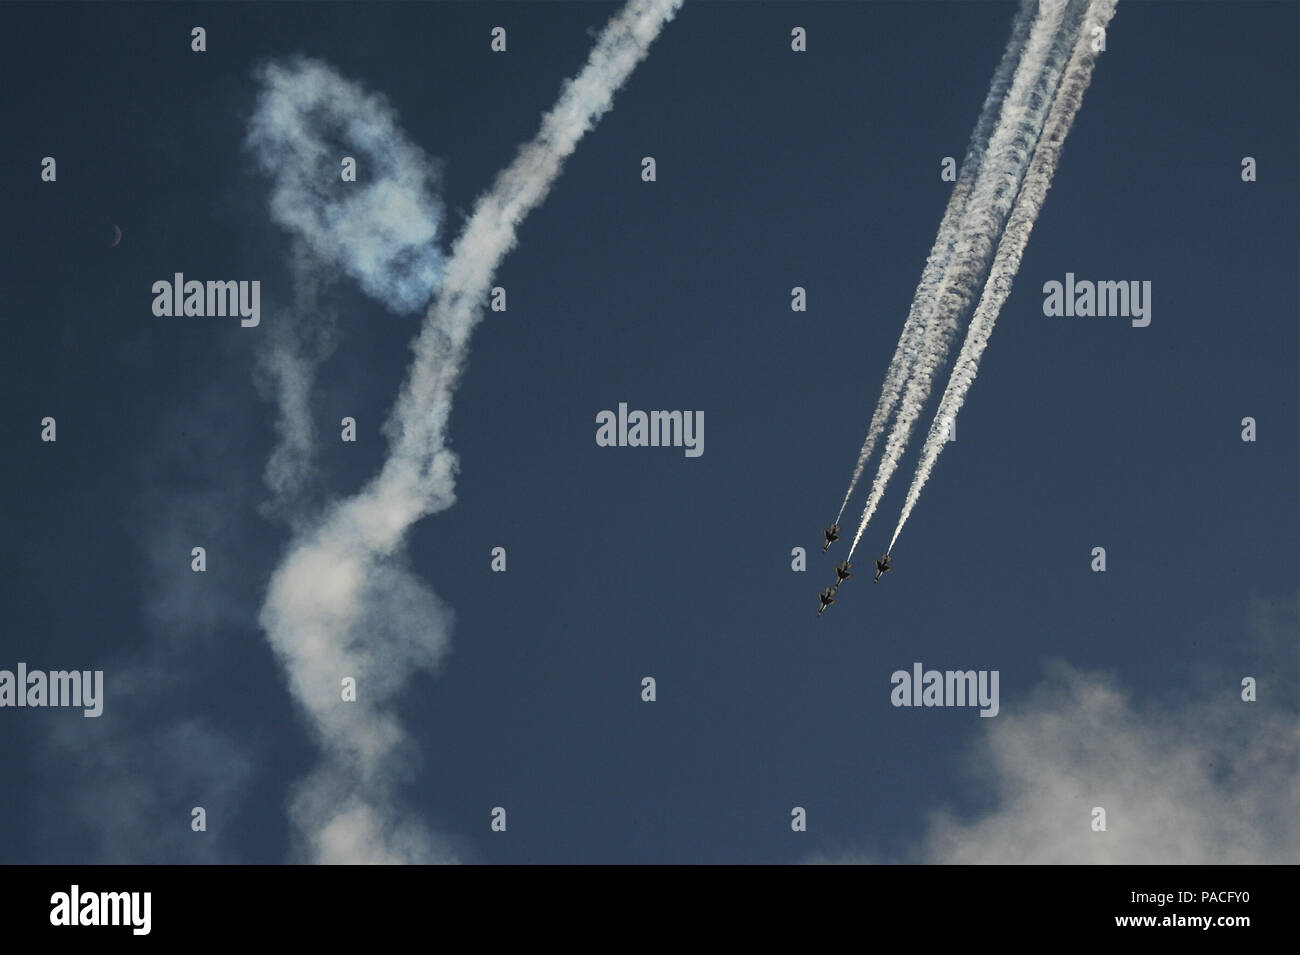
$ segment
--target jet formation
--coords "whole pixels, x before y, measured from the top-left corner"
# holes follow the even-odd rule
[[[853,564],[847,560],[835,565],[836,581],[833,585],[819,592],[820,606],[818,612],[819,617],[835,602],[838,589],[843,582],[853,575]],[[878,582],[882,575],[892,570],[892,555],[885,553],[875,560],[876,572],[874,582]],[[825,540],[823,553],[827,552],[832,543],[840,539],[838,524],[833,524],[823,529]]]

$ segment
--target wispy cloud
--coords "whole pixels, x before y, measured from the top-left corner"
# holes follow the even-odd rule
[[[260,750],[255,739],[240,736],[240,713],[221,723],[205,715],[239,671],[230,663],[231,638],[254,631],[259,559],[249,550],[261,527],[252,510],[257,473],[242,451],[252,429],[251,408],[229,402],[231,383],[219,372],[184,405],[165,412],[159,425],[160,440],[145,452],[139,474],[141,492],[127,514],[138,551],[142,631],[137,635],[118,629],[110,648],[81,665],[104,671],[104,708],[101,717],[43,720],[48,747],[38,768],[41,789],[54,797],[41,801],[40,862],[139,864],[249,861],[234,850],[240,841],[234,820],[243,808]],[[191,548],[205,546],[209,565],[203,574],[191,571]],[[190,810],[197,805],[207,810],[207,832],[191,831]],[[245,673],[257,663],[244,653],[240,660]]]
[[[239,841],[235,821],[253,771],[253,761],[232,738],[201,719],[186,719],[166,725],[150,725],[148,714],[135,710],[127,722],[122,719],[121,699],[113,699],[114,713],[98,720],[61,720],[51,728],[51,739],[62,753],[76,753],[77,771],[70,784],[62,783],[67,802],[61,803],[56,836],[38,859],[43,863],[92,864],[163,864],[234,863],[244,861],[231,847]],[[191,829],[191,810],[198,805],[206,811],[206,832]],[[113,682],[109,688],[120,695],[124,683]]]
[[[933,818],[920,853],[924,861],[955,863],[1251,863],[1300,862],[1300,724],[1294,716],[1238,700],[1229,681],[1223,700],[1168,708],[1137,701],[1105,676],[1080,672],[1061,665],[1025,708],[1005,713],[974,754],[975,773],[993,790],[1000,807],[988,815],[965,821],[945,812]],[[1105,809],[1107,830],[1095,833],[1090,825],[1093,806]]]
[[[1183,699],[1141,698],[1110,675],[1079,670],[1059,661],[1049,664],[1046,680],[1021,704],[1004,699],[1002,713],[986,727],[963,761],[973,782],[994,800],[993,810],[965,817],[947,809],[934,812],[910,852],[896,861],[868,851],[852,851],[818,861],[849,862],[995,863],[1242,864],[1300,863],[1300,713],[1293,690],[1297,664],[1295,607],[1281,608],[1265,603],[1253,607],[1253,664],[1245,673],[1202,669]],[[1261,692],[1258,702],[1242,702],[1240,680],[1250,674],[1258,678]],[[1106,831],[1093,831],[1093,808],[1105,809]],[[1279,645],[1278,633],[1290,633]]]

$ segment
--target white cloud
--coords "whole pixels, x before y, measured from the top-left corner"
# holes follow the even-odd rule
[[[1024,707],[1007,706],[973,756],[977,772],[997,796],[997,810],[967,821],[943,811],[933,817],[921,849],[922,861],[952,863],[1227,863],[1300,862],[1300,724],[1293,713],[1240,701],[1230,679],[1221,698],[1172,707],[1136,702],[1107,678],[1059,665]],[[1092,807],[1105,808],[1107,831],[1091,831]]]
[[[1300,730],[1292,695],[1286,703],[1241,702],[1237,676],[1222,676],[1212,694],[1198,689],[1195,698],[1176,703],[1136,700],[1110,677],[1054,662],[1047,678],[1023,704],[1008,702],[966,758],[974,779],[995,796],[995,809],[966,819],[944,809],[933,814],[906,862],[966,864],[1228,864],[1295,863],[1300,861]],[[839,862],[888,862],[867,851],[829,860]],[[1093,807],[1105,808],[1106,832],[1091,829]]]

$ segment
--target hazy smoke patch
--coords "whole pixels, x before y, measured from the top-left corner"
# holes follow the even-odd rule
[[[252,774],[252,763],[231,740],[201,720],[185,720],[166,727],[152,727],[136,713],[126,733],[106,706],[106,716],[95,720],[62,721],[51,730],[52,740],[64,756],[76,754],[77,772],[69,792],[67,809],[60,814],[55,845],[74,835],[76,850],[46,848],[41,862],[75,864],[161,864],[228,863],[246,861],[230,855],[235,815],[243,800],[243,791]],[[197,806],[205,808],[207,832],[191,830],[191,809]],[[110,673],[107,679],[108,693],[119,688]]]

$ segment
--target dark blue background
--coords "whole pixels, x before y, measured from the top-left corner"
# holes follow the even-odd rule
[[[470,862],[782,862],[855,848],[901,854],[936,807],[975,811],[985,803],[960,777],[960,753],[993,723],[968,710],[894,710],[888,675],[911,664],[1000,669],[1004,713],[1038,683],[1048,657],[1106,670],[1140,696],[1201,694],[1195,668],[1222,670],[1228,693],[1254,652],[1246,629],[1252,599],[1293,601],[1297,584],[1297,5],[1284,3],[1123,3],[961,421],[894,552],[897,570],[875,587],[863,571],[819,620],[813,593],[833,577],[818,531],[835,514],[949,191],[939,160],[962,155],[1013,18],[1010,3],[687,3],[572,158],[498,273],[510,306],[478,329],[450,431],[462,464],[456,506],[414,528],[413,564],[457,615],[451,652],[438,675],[416,675],[400,706],[423,759],[406,799]],[[0,7],[7,233],[0,300],[6,541],[0,594],[8,611],[0,667],[103,667],[110,696],[100,722],[55,710],[0,711],[0,862],[189,861],[186,839],[148,847],[112,836],[124,812],[188,835],[189,806],[207,804],[223,859],[278,862],[289,850],[286,793],[317,761],[255,618],[287,532],[257,514],[274,413],[252,388],[254,360],[289,293],[288,240],[267,218],[265,184],[241,146],[262,60],[306,52],[390,98],[410,138],[443,160],[449,236],[581,64],[611,4],[20,5]],[[343,344],[322,370],[316,404],[326,482],[345,495],[374,473],[386,450],[378,431],[403,376],[418,318],[391,315],[345,282],[336,298]],[[184,783],[185,769],[146,745],[110,771],[91,750],[199,717],[250,763],[224,801]],[[151,283],[174,273],[263,280],[262,326],[153,317]],[[594,415],[623,401],[633,408],[704,410],[706,453],[596,447]],[[1153,322],[1043,317],[1041,286],[1066,275],[1153,282]],[[862,544],[870,556],[886,543],[915,463],[912,451]],[[113,678],[129,666],[167,678],[126,691]],[[144,804],[113,787],[123,773],[161,798]],[[333,440],[342,414],[362,423],[358,445]],[[209,547],[207,577],[188,571],[193,543]],[[509,29],[509,54],[489,53],[488,30]],[[488,811],[508,807],[509,833],[489,833]],[[58,417],[58,444],[39,442],[39,420]],[[491,547],[508,548],[509,573],[489,572]],[[808,28],[809,53],[788,51],[794,24]],[[793,805],[809,808],[808,833],[789,831]],[[189,51],[191,26],[206,26],[208,53]],[[58,183],[38,179],[43,155],[58,158]],[[790,571],[792,547],[809,548],[809,572]],[[658,703],[640,702],[642,676],[658,679]],[[1108,573],[1089,572],[1092,547],[1107,548]],[[808,312],[789,310],[792,286],[808,288]],[[644,155],[658,159],[658,183],[639,181]],[[1240,182],[1244,155],[1257,157],[1259,182]],[[1238,439],[1245,415],[1258,419],[1258,442]],[[127,236],[109,250],[112,222]]]

